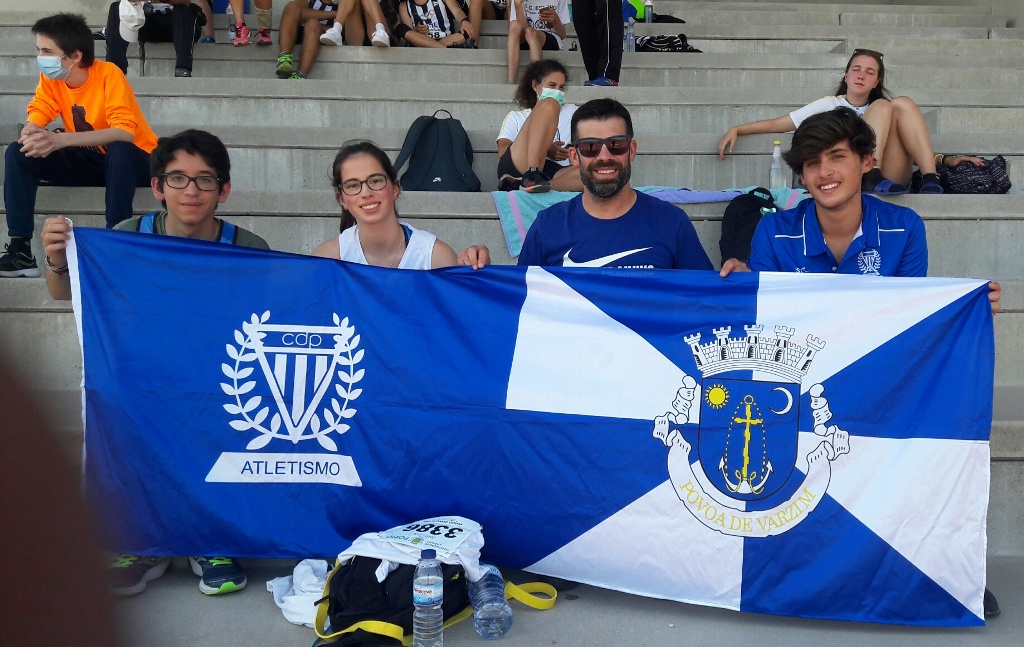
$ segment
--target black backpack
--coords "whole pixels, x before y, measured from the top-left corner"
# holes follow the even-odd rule
[[[752,239],[757,226],[764,214],[779,210],[775,203],[769,190],[762,187],[758,187],[736,197],[726,207],[723,218],[720,245],[722,262],[732,258],[745,262],[749,259]]]
[[[380,645],[402,645],[402,636],[411,636],[413,611],[412,588],[415,566],[402,564],[389,574],[382,583],[377,581],[376,571],[382,560],[363,556],[356,556],[349,562],[334,569],[328,578],[325,597],[318,602],[316,628],[319,636],[337,647],[376,647]],[[468,591],[468,580],[461,565],[441,564],[444,579],[442,611],[446,624],[453,618],[460,620],[472,613]],[[330,618],[331,634],[320,633],[325,621]]]
[[[645,35],[636,37],[635,46],[637,52],[681,52],[702,53],[702,51],[690,45],[685,34],[679,34],[675,35]]]
[[[438,110],[431,116],[418,116],[409,129],[395,165],[397,171],[409,160],[408,170],[401,176],[402,189],[416,191],[480,192],[481,184],[472,167],[473,151],[466,132],[459,120],[454,118],[448,110]],[[437,118],[438,113],[446,113],[448,118]]]

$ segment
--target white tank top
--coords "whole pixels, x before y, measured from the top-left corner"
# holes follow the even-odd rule
[[[431,233],[416,229],[406,223],[401,223],[407,239],[406,249],[398,265],[398,269],[431,269],[431,261],[434,244],[436,237]],[[358,224],[343,231],[339,236],[339,256],[340,260],[362,264],[368,264],[358,238]]]

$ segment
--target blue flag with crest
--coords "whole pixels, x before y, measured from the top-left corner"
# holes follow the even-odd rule
[[[817,618],[941,626],[982,625],[994,345],[986,282],[974,280],[759,274],[640,270],[498,267],[421,272],[386,269],[163,236],[78,228],[71,247],[74,305],[83,349],[86,491],[107,522],[110,549],[131,554],[289,558],[338,553],[360,534],[433,516],[460,515],[483,523],[487,561],[638,594],[739,610]]]

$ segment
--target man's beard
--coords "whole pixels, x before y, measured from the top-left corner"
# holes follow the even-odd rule
[[[631,176],[631,165],[628,160],[624,165],[613,159],[599,163],[595,163],[587,167],[581,166],[581,179],[584,185],[593,196],[600,198],[610,198],[616,195],[629,183]],[[605,168],[615,168],[619,171],[615,179],[601,181],[595,177],[592,171]]]

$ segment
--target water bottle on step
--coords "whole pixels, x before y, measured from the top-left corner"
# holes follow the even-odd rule
[[[481,564],[485,571],[484,576],[478,581],[469,583],[469,593],[474,612],[474,626],[478,634],[485,639],[494,640],[503,637],[511,628],[513,621],[513,612],[505,596],[505,584],[499,569],[493,565]]]
[[[415,570],[413,585],[413,629],[414,647],[443,647],[443,577],[440,564],[436,558],[436,551],[432,549],[424,549]]]

